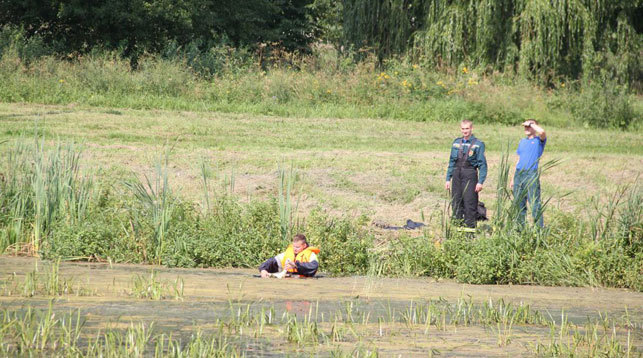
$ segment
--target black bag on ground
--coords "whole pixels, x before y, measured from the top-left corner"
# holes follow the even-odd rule
[[[487,210],[484,203],[480,201],[478,201],[478,204],[476,214],[476,221],[486,221],[488,220],[487,215]]]

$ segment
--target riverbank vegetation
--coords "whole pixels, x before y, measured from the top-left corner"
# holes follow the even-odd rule
[[[375,234],[366,216],[331,215],[320,207],[301,217],[295,217],[292,210],[298,203],[290,189],[296,176],[282,169],[278,194],[263,200],[245,200],[226,189],[230,182],[212,184],[207,164],[202,164],[202,201],[184,200],[168,180],[169,157],[161,155],[153,172],[141,175],[124,174],[111,178],[83,171],[80,161],[81,153],[74,144],[61,144],[47,148],[42,140],[31,141],[17,140],[4,157],[0,197],[3,209],[0,219],[0,240],[3,252],[36,254],[49,259],[73,259],[160,264],[183,267],[253,267],[284,248],[293,232],[305,232],[312,244],[322,247],[321,270],[336,275],[368,274],[392,276],[424,275],[457,279],[462,282],[629,287],[640,291],[643,287],[640,274],[643,253],[641,242],[643,200],[638,182],[619,187],[605,200],[599,202],[588,217],[576,217],[564,212],[557,212],[545,230],[515,225],[515,213],[506,181],[498,180],[494,216],[489,224],[482,227],[475,240],[460,232],[447,221],[449,207],[427,220],[428,226],[420,235]],[[509,167],[502,159],[498,169],[499,178],[505,178]]]

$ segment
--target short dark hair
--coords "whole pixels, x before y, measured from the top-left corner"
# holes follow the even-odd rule
[[[292,241],[295,242],[302,242],[307,245],[308,245],[307,240],[304,234],[299,233],[294,236]]]
[[[538,121],[536,119],[532,118],[528,118],[524,121],[532,121],[535,123],[533,124],[538,124]]]

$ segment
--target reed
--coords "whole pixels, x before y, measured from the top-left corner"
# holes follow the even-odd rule
[[[51,263],[46,271],[43,272],[36,263],[33,271],[27,273],[22,280],[14,273],[1,283],[0,289],[1,294],[7,296],[20,295],[24,297],[45,296],[60,296],[74,294],[78,296],[91,296],[96,295],[96,291],[82,286],[79,284],[74,284],[74,279],[61,276],[59,272],[60,261],[58,260]]]
[[[156,164],[156,169],[152,178],[145,175],[143,180],[137,178],[123,182],[124,184],[133,194],[138,200],[146,212],[141,215],[133,208],[134,214],[139,226],[147,225],[151,225],[154,233],[150,244],[153,255],[149,259],[154,261],[158,264],[162,264],[162,257],[166,243],[168,232],[172,223],[172,217],[175,207],[171,189],[169,185],[168,176],[168,168],[170,149],[167,148],[164,157],[160,158]]]
[[[183,295],[184,289],[184,282],[182,278],[178,277],[173,281],[161,280],[158,276],[157,271],[152,269],[147,275],[134,275],[131,280],[132,288],[130,293],[133,297],[154,300],[160,300],[170,298],[182,301],[184,297]]]
[[[95,194],[95,187],[93,178],[80,172],[81,147],[72,142],[66,144],[58,143],[51,149],[45,149],[46,145],[45,138],[36,136],[31,144],[19,139],[9,150],[3,166],[8,179],[0,181],[0,201],[8,210],[7,216],[10,223],[0,229],[0,252],[11,248],[13,252],[26,251],[35,254],[39,253],[42,244],[46,239],[53,225],[60,221],[66,221],[72,224],[81,222],[85,219]]]
[[[285,317],[285,322],[284,335],[288,341],[299,345],[316,344],[325,338],[324,337],[320,330],[316,321],[312,320],[306,315],[301,321],[296,315],[286,314]]]
[[[155,357],[195,358],[202,357],[207,357],[224,358],[231,357],[233,358],[245,356],[240,350],[231,345],[227,336],[221,334],[217,335],[206,335],[201,330],[197,330],[186,343],[173,339],[171,335],[169,336],[162,335],[156,339],[155,350]]]
[[[209,183],[210,175],[210,171],[208,167],[204,158],[202,158],[200,164],[201,174],[201,178],[203,186],[203,193],[205,205],[204,206],[207,212],[209,213],[211,209],[210,198],[210,187]]]
[[[293,222],[292,193],[291,195],[292,187],[295,182],[296,176],[292,166],[289,171],[280,167],[279,172],[279,183],[278,187],[279,209],[279,213],[281,232],[281,238],[283,242],[288,242],[291,235],[292,237]],[[298,204],[294,207],[296,212]]]
[[[252,311],[252,304],[234,304],[228,317],[220,317],[212,329],[193,328],[188,339],[178,339],[171,334],[157,332],[155,322],[130,322],[121,328],[108,326],[97,331],[95,327],[87,325],[81,310],[59,313],[55,308],[55,301],[51,300],[45,309],[35,309],[30,306],[15,311],[4,308],[0,312],[0,353],[7,356],[112,357],[142,357],[146,356],[163,357],[242,357],[251,332],[255,333],[252,348],[255,353],[278,346],[282,354],[288,352],[323,354],[329,353],[333,356],[376,356],[380,354],[377,341],[371,341],[371,337],[398,336],[407,337],[426,331],[427,324],[447,332],[449,325],[488,325],[492,334],[497,336],[497,346],[509,347],[520,336],[513,333],[516,327],[546,328],[544,341],[526,345],[523,353],[544,356],[579,356],[588,357],[611,356],[637,356],[635,339],[638,332],[625,321],[614,320],[603,314],[582,324],[571,323],[564,311],[556,318],[525,309],[526,305],[513,305],[500,301],[475,304],[469,298],[462,298],[455,302],[440,300],[421,302],[411,302],[397,314],[376,316],[377,327],[370,324],[370,318],[352,322],[339,317],[347,313],[341,310],[328,325],[319,320],[316,309],[311,308],[307,315],[300,316],[285,312],[279,322],[274,322],[274,306]],[[264,346],[258,331],[263,326],[268,330],[269,344]],[[239,327],[231,330],[225,330],[224,325]],[[431,349],[431,354],[439,354],[439,350]],[[245,327],[251,328],[244,332]]]
[[[524,229],[522,221],[520,203],[526,200],[528,196],[528,190],[521,190],[517,192],[509,186],[514,181],[509,179],[513,175],[510,173],[513,163],[509,163],[510,151],[508,143],[502,151],[497,173],[496,200],[495,204],[496,210],[492,222],[495,234],[499,232],[510,235],[515,231],[521,231]],[[542,174],[551,170],[561,163],[561,159],[553,159],[542,163],[541,162],[538,170],[538,175],[532,178],[524,186],[530,187],[536,184]],[[550,196],[542,200],[541,206],[536,215],[536,221],[543,216],[548,204],[553,196]],[[529,207],[533,204],[529,202]],[[567,195],[563,194],[561,198]]]

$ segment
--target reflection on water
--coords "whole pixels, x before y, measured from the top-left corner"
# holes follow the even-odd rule
[[[288,312],[293,314],[304,315],[309,313],[311,309],[311,302],[309,301],[291,301],[287,300],[286,302],[285,300],[285,310]]]

